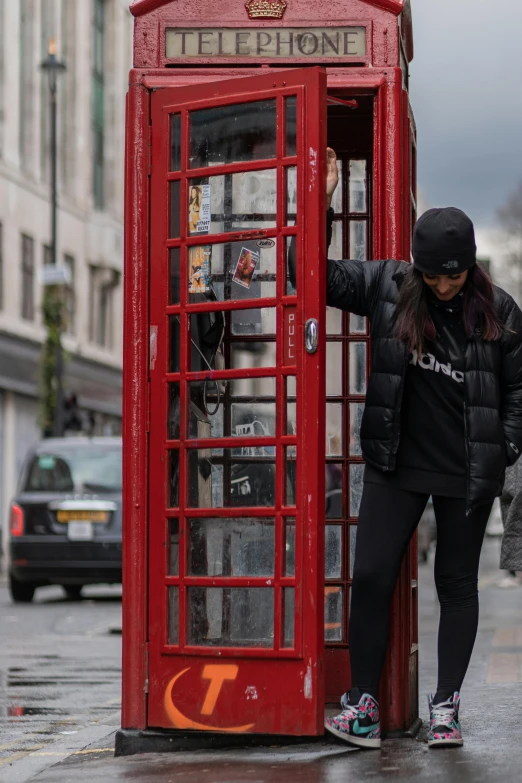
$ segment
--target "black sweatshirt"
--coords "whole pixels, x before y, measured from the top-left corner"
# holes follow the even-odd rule
[[[387,475],[368,466],[364,480],[370,483],[391,483],[398,488],[430,494],[461,498],[466,498],[466,467],[464,409],[464,378],[466,337],[463,324],[462,293],[449,302],[438,301],[430,294],[429,310],[437,330],[437,340],[427,343],[422,356],[413,351],[406,375],[401,423],[401,433],[396,470]]]

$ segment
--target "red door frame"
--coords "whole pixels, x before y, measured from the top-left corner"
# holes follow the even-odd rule
[[[302,573],[296,572],[296,650],[279,649],[277,630],[282,624],[276,601],[276,641],[274,650],[190,647],[186,643],[183,593],[186,585],[216,586],[216,578],[161,576],[163,545],[160,517],[174,516],[163,507],[152,509],[152,503],[166,495],[161,462],[150,463],[149,494],[149,519],[155,520],[149,531],[149,668],[148,725],[173,727],[162,701],[174,673],[181,676],[190,663],[195,684],[178,689],[176,708],[181,702],[185,716],[194,704],[193,688],[197,687],[199,670],[225,659],[240,663],[236,696],[215,703],[212,726],[197,722],[198,727],[245,726],[244,712],[249,706],[256,707],[257,718],[250,730],[256,733],[315,734],[321,732],[323,715],[322,613],[313,609],[322,606],[323,560],[323,529],[318,498],[324,498],[324,481],[319,448],[308,448],[315,436],[324,442],[324,413],[319,402],[324,396],[324,349],[311,356],[304,352],[302,338],[298,342],[298,355],[293,367],[283,367],[282,343],[279,338],[277,369],[248,370],[250,377],[277,376],[280,416],[283,423],[283,375],[298,373],[307,394],[298,393],[299,419],[297,441],[298,464],[297,519],[302,521]],[[309,317],[320,321],[325,304],[324,286],[317,281],[326,274],[315,249],[324,243],[324,171],[318,171],[319,150],[325,148],[326,75],[322,69],[309,69],[229,81],[218,86],[208,84],[154,93],[152,101],[152,172],[151,199],[156,205],[151,214],[151,277],[158,284],[151,292],[150,320],[157,338],[150,387],[151,402],[150,457],[165,450],[165,418],[157,410],[166,411],[165,381],[181,381],[181,420],[185,421],[186,402],[183,382],[197,379],[182,369],[188,354],[188,312],[244,308],[245,302],[185,304],[167,307],[161,299],[167,278],[156,265],[157,257],[164,257],[167,219],[167,184],[168,112],[181,111],[186,132],[189,110],[277,97],[282,109],[284,96],[297,94],[302,107],[299,133],[302,153],[297,159],[285,158],[285,165],[298,165],[301,181],[298,220],[302,232],[297,244],[309,260],[306,277],[298,265],[298,297],[285,297],[280,286],[277,300],[256,300],[250,303],[257,308],[277,305],[279,335],[286,307],[295,307],[298,335]],[[166,584],[180,587],[180,630],[179,649],[163,645],[163,600],[155,600]],[[167,365],[166,342],[162,333],[167,316],[179,312],[181,324],[181,374],[164,374]],[[259,509],[190,510],[189,518],[260,515]],[[265,677],[259,704],[241,706],[240,689],[260,681],[259,668]],[[186,177],[223,173],[221,167],[188,171],[188,153],[182,169],[181,200],[186,203]],[[226,170],[272,168],[272,163],[283,163],[282,133],[277,161],[233,165]],[[181,459],[180,480],[180,540],[183,540],[186,477]],[[297,440],[292,436],[279,436],[275,441],[279,467],[283,467],[284,448]],[[209,443],[199,442],[198,447],[252,445],[242,438],[240,445],[231,438]],[[283,227],[283,206],[279,207],[279,229],[266,235],[291,236],[297,229]],[[226,586],[254,586],[255,578],[225,578]],[[212,379],[244,377],[243,371],[213,371]],[[282,599],[282,589],[293,581],[275,574],[275,594]],[[229,234],[205,236],[205,242],[214,243],[235,238]],[[284,171],[281,165],[278,185],[279,205],[283,205]],[[282,478],[278,485],[276,508],[284,510]],[[279,278],[282,286],[285,257],[279,242]],[[201,243],[201,238],[189,238],[182,227],[180,244]],[[186,279],[186,255],[182,249],[181,280]],[[168,442],[170,447],[183,449],[184,435],[179,442]],[[183,568],[184,546],[180,548],[180,564]],[[189,726],[178,719],[177,728]],[[279,543],[282,547],[282,530],[278,530]],[[308,623],[302,620],[312,610]]]
[[[122,727],[143,729],[147,727],[148,654],[147,623],[148,429],[149,392],[148,373],[149,347],[144,324],[149,323],[148,304],[148,234],[150,151],[150,91],[206,79],[222,80],[233,75],[233,69],[211,68],[203,74],[195,69],[132,71],[127,107],[126,174],[126,244],[124,372],[124,469],[125,481],[124,594],[123,618],[124,626]],[[402,214],[405,182],[401,170],[401,126],[402,74],[400,68],[390,68],[385,71],[355,73],[349,69],[336,69],[329,72],[328,87],[376,93],[374,152],[374,194],[373,245],[375,258],[400,258],[405,249]],[[416,678],[411,670],[413,647],[405,646],[402,631],[404,621],[413,622],[411,614],[417,607],[411,596],[412,578],[416,573],[413,548],[403,567],[392,611],[392,627],[388,659],[388,672],[383,686],[386,697],[383,703],[384,721],[390,730],[405,730],[415,717],[410,682]],[[392,680],[410,684],[408,692],[404,689],[400,700],[393,699]],[[260,74],[258,69],[241,69],[244,77]],[[282,70],[273,68],[271,72],[274,77]],[[318,636],[322,638],[323,628],[319,627]]]

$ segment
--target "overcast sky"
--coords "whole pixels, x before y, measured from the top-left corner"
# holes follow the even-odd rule
[[[412,0],[415,46],[415,57],[411,65],[411,98],[418,128],[419,156],[418,182],[425,206],[459,206],[475,221],[479,233],[487,232],[496,222],[496,211],[522,178],[522,0]]]

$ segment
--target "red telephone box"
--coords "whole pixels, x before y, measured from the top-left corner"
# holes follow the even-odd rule
[[[322,735],[325,704],[334,703],[350,684],[348,624],[350,591],[363,466],[358,433],[369,370],[369,332],[366,320],[325,307],[325,154],[327,144],[337,149],[340,170],[331,253],[332,258],[409,258],[415,210],[415,130],[408,98],[408,64],[413,57],[410,5],[402,0],[345,0],[326,7],[317,0],[201,0],[135,0],[135,62],[130,77],[127,114],[124,472],[125,476],[123,713],[117,753],[146,748],[158,737],[229,735]],[[416,552],[410,548],[394,600],[392,630],[381,701],[385,730],[406,733],[417,726]]]

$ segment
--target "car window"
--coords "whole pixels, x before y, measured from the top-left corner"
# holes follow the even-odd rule
[[[85,491],[98,493],[120,491],[122,487],[122,455],[120,449],[97,448],[91,447],[77,449],[51,450],[34,456],[27,473],[24,491],[43,492],[81,492]]]

